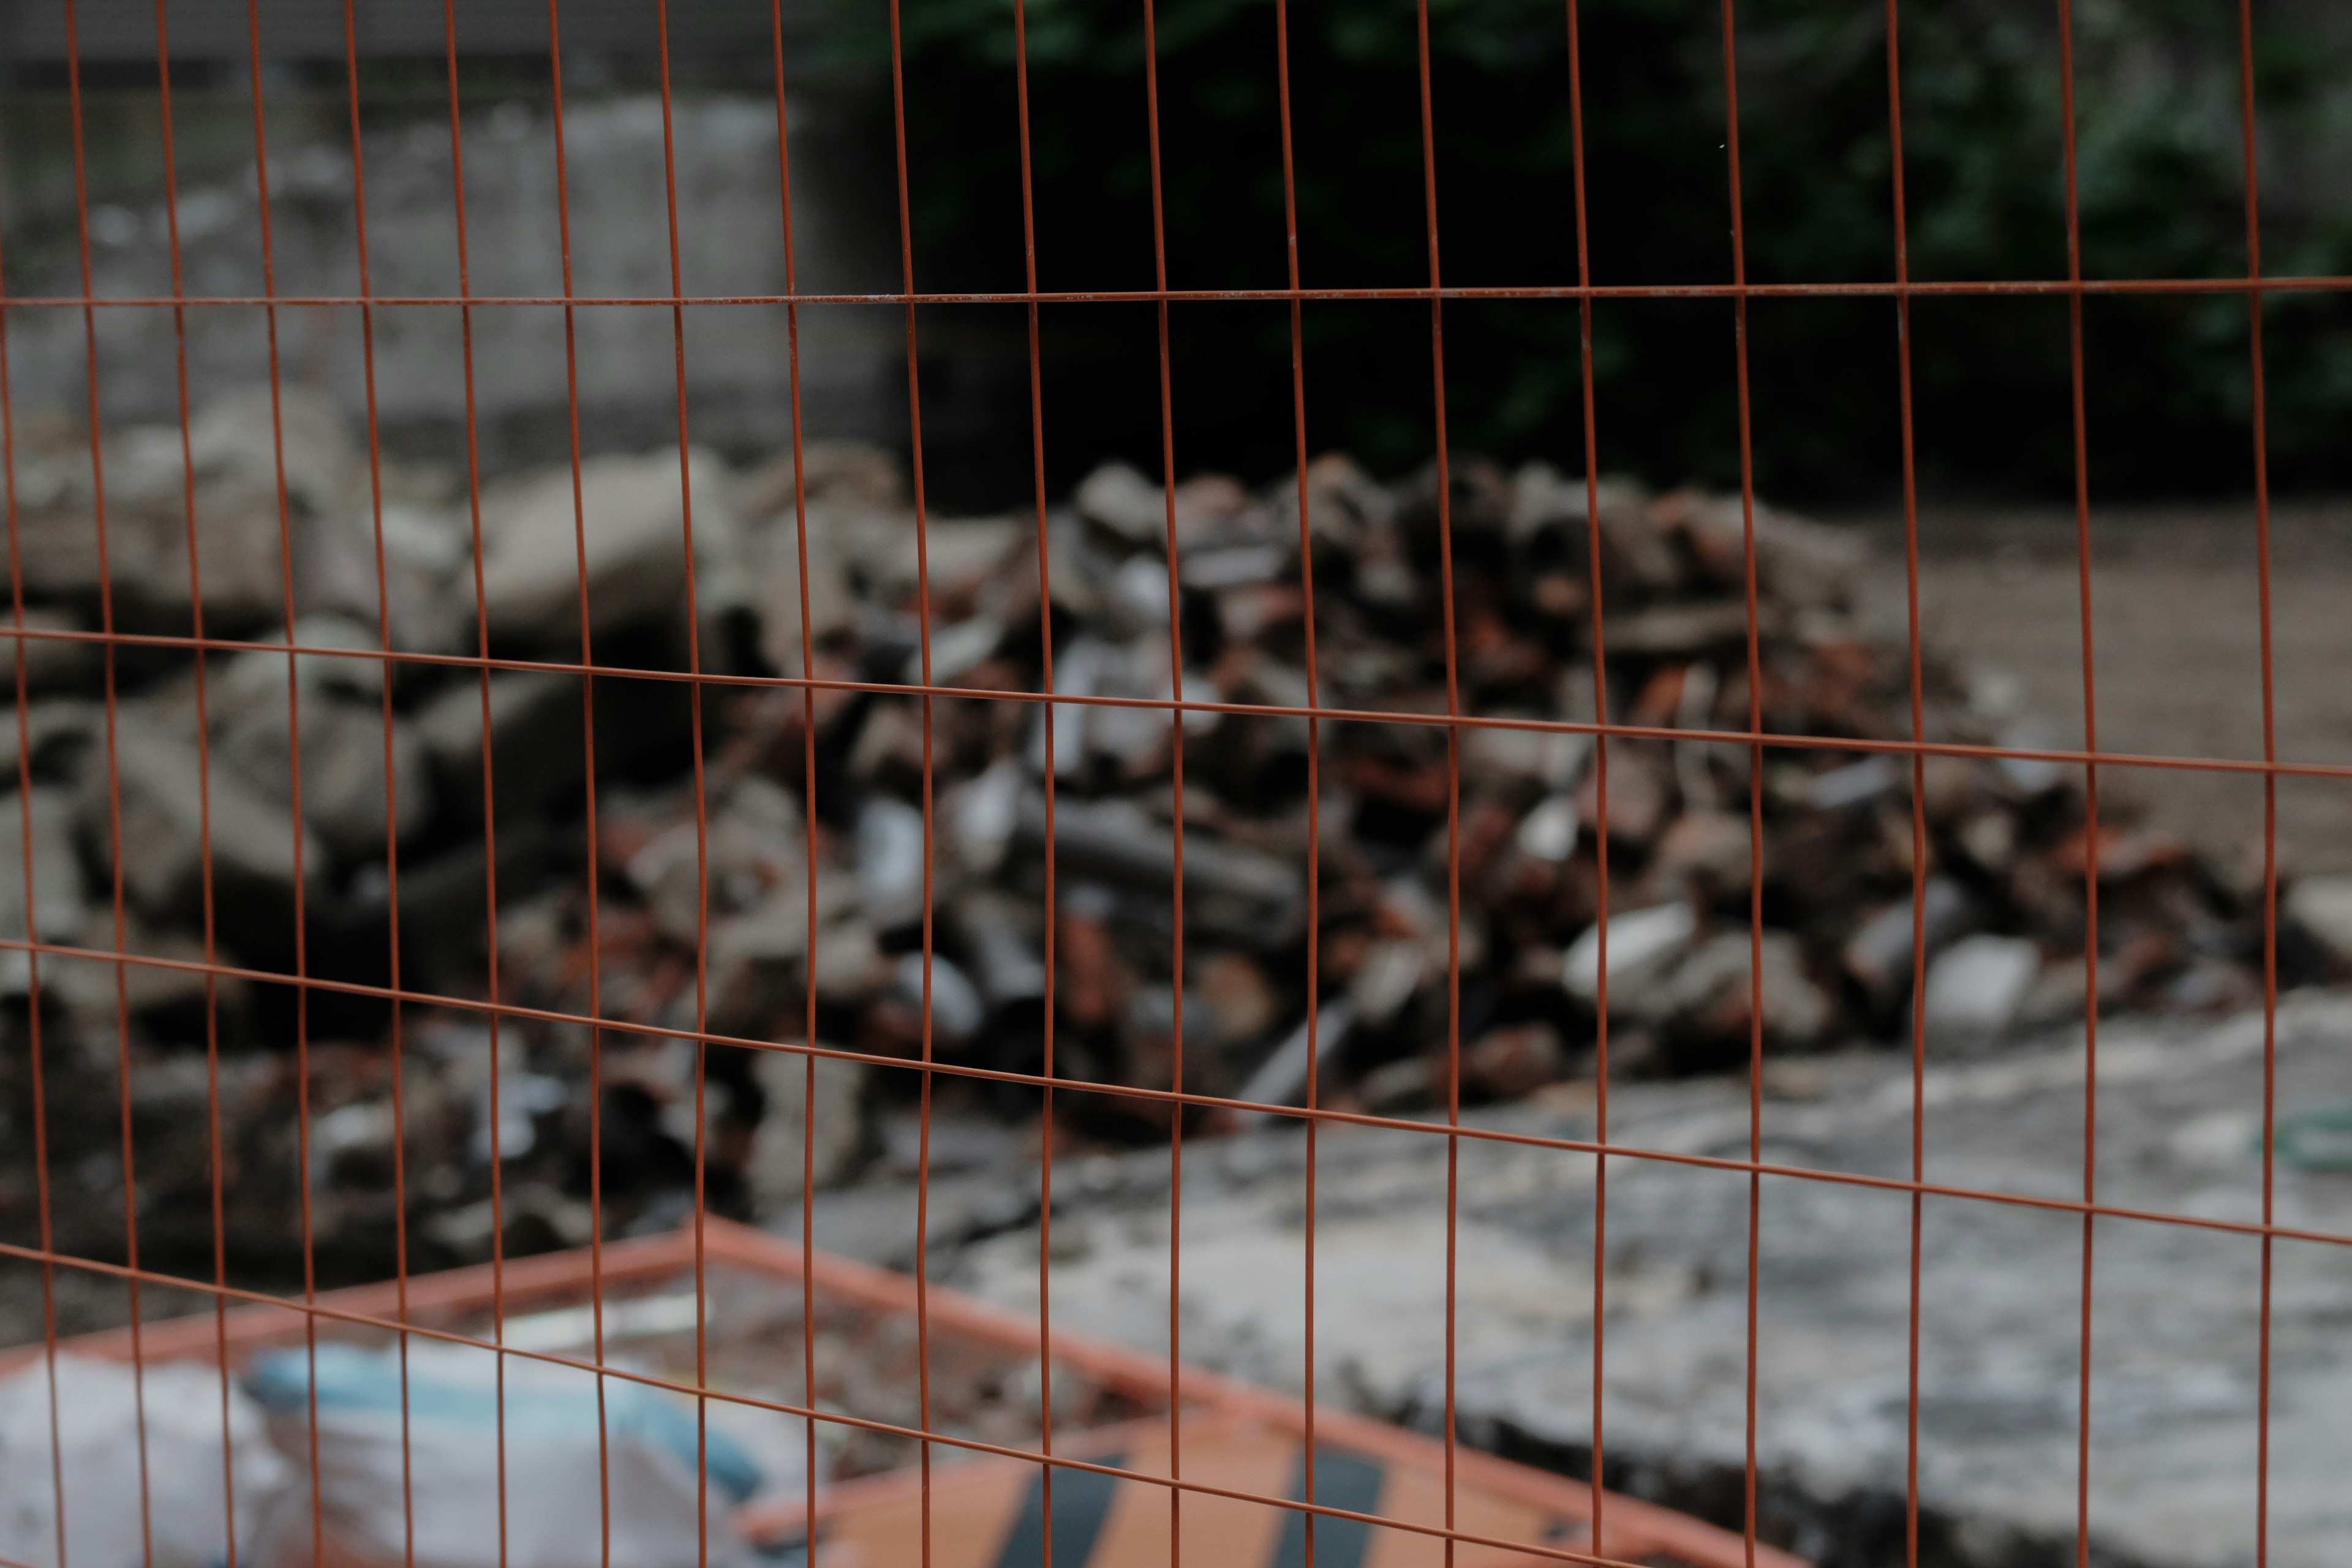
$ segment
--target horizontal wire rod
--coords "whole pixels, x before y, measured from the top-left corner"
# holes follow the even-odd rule
[[[1578,1153],[1607,1154],[1681,1165],[1979,1201],[2053,1212],[2171,1225],[2195,1229],[2352,1247],[2352,1234],[2208,1216],[1773,1163],[1648,1148],[1641,1145],[1437,1123],[1328,1109],[1287,1106],[1196,1092],[1146,1088],[933,1060],[923,1062],[885,1054],[752,1038],[474,998],[160,956],[16,939],[0,939],[0,952],[16,951],[82,961],[138,965],[396,1002],[434,1005],[488,1016],[761,1051],[834,1058],[895,1069],[1205,1109],[1222,1109]],[[40,1249],[0,1245],[0,1256],[47,1257]],[[211,1287],[173,1277],[167,1281],[198,1289]]]
[[[1873,738],[1775,731],[1728,731],[1536,718],[1048,692],[1024,689],[665,669],[563,661],[428,653],[167,635],[0,626],[0,637],[130,644],[226,652],[257,651],[361,660],[762,689],[835,690],[917,697],[1163,710],[1219,714],[1423,726],[1499,729],[1750,746],[1760,742],[1766,748],[2021,761],[2352,780],[2352,764]]]
[[[750,306],[800,304],[877,305],[1266,301],[1310,300],[1647,300],[1860,297],[1883,298],[2337,292],[2352,289],[2352,275],[2244,277],[2224,275],[2200,278],[1893,281],[1864,280],[1843,282],[1443,286],[1062,290],[804,292],[723,294],[575,295],[188,295],[0,294],[0,309],[121,307],[634,307]]]

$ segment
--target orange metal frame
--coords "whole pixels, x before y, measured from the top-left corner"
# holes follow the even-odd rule
[[[712,1215],[694,1226],[607,1246],[599,1263],[583,1248],[415,1277],[405,1287],[389,1281],[320,1293],[310,1303],[254,1301],[222,1314],[205,1312],[58,1342],[58,1352],[152,1363],[185,1359],[237,1365],[255,1350],[303,1342],[312,1322],[394,1331],[471,1343],[496,1342],[415,1325],[415,1318],[486,1309],[513,1313],[549,1298],[570,1301],[610,1285],[647,1282],[727,1266],[806,1286],[827,1300],[910,1317],[921,1310],[932,1333],[1034,1356],[1040,1348],[1034,1321],[957,1292],[933,1287],[919,1304],[913,1279]],[[1107,1389],[1181,1409],[1185,1446],[1241,1426],[1306,1437],[1423,1473],[1444,1468],[1444,1445],[1394,1426],[1326,1408],[1309,1414],[1302,1402],[1186,1364],[1172,1385],[1167,1362],[1095,1337],[1057,1330],[1051,1340],[1052,1361]],[[1462,1543],[1511,1551],[1523,1562],[1638,1562],[1661,1553],[1695,1568],[1734,1568],[1749,1563],[1741,1536],[1639,1500],[1608,1492],[1603,1556],[1455,1533]],[[1474,1451],[1454,1455],[1454,1482],[1591,1529],[1591,1493],[1586,1485]],[[937,1435],[930,1441],[979,1457],[1109,1471],[1123,1479],[1231,1500],[1234,1492],[1105,1463],[1140,1427],[1165,1433],[1156,1416],[1077,1442],[1054,1458]],[[866,1498],[898,1498],[920,1490],[898,1473],[845,1482],[818,1497],[816,1518]],[[757,1540],[803,1529],[811,1512],[805,1503],[754,1505],[739,1512],[738,1525]],[[806,1414],[798,1407],[617,1370],[608,1374],[719,1400]],[[51,1347],[33,1344],[0,1352],[0,1376],[43,1363]],[[1441,1537],[1427,1525],[1326,1508],[1314,1511]],[[1752,1561],[1757,1568],[1806,1568],[1801,1560],[1763,1545]],[[567,1364],[592,1364],[542,1352],[509,1350],[504,1353]],[[1307,1506],[1284,1500],[1246,1498],[1282,1509]],[[818,1420],[848,1419],[819,1411]]]

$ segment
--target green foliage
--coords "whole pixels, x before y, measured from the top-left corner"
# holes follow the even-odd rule
[[[2079,0],[2074,26],[2080,265],[2090,279],[2228,276],[2246,268],[2236,7],[2226,0]],[[1920,280],[2053,279],[2067,275],[2063,118],[2055,8],[2012,0],[1916,0],[1902,9],[1904,157],[1911,276]],[[1754,282],[1852,282],[1892,278],[1895,250],[1884,7],[1866,0],[1740,0],[1736,12],[1746,267]],[[1580,15],[1591,272],[1598,283],[1719,283],[1732,276],[1721,12],[1699,0],[1584,0]],[[1448,285],[1573,283],[1579,264],[1565,5],[1560,0],[1427,0],[1435,188]],[[1415,0],[1297,0],[1287,16],[1300,263],[1309,287],[1421,286],[1429,275]],[[1270,0],[1160,0],[1154,16],[1168,278],[1177,288],[1277,288],[1286,281],[1276,9]],[[1154,274],[1143,0],[1026,0],[1039,280],[1047,289],[1148,289]],[[899,0],[920,284],[932,289],[1018,289],[1023,256],[1013,0]],[[2094,482],[2108,491],[2244,484],[2252,394],[2243,294],[2089,299],[2083,311]],[[1913,322],[1920,456],[1932,479],[1974,487],[2067,487],[2072,470],[2067,309],[2059,297],[1922,299]],[[1754,301],[1748,332],[1759,473],[1783,494],[1882,490],[1898,461],[1894,308],[1885,298]],[[1603,465],[1664,479],[1738,471],[1733,308],[1719,301],[1609,300],[1595,308],[1593,355]],[[1455,445],[1581,459],[1580,330],[1572,302],[1449,303],[1444,315],[1448,426]],[[1311,439],[1399,467],[1427,453],[1433,419],[1425,303],[1312,303],[1304,310]],[[1210,304],[1174,309],[1179,464],[1276,472],[1290,461],[1288,312],[1281,305]],[[1092,304],[1047,310],[1049,445],[1076,465],[1109,447],[1157,462],[1157,388],[1149,312]],[[2343,482],[2352,392],[2352,316],[2333,294],[2266,299],[2270,450],[2284,481]],[[2352,145],[2343,50],[2271,26],[2254,48],[2266,161],[2295,174]],[[2326,174],[2275,179],[2264,200],[2266,271],[2352,273],[2352,219]],[[834,43],[850,58],[885,63],[889,41],[879,0],[840,0]],[[1004,311],[981,331],[1021,332]]]

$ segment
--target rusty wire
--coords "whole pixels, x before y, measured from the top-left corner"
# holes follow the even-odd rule
[[[456,295],[379,295],[372,289],[353,0],[343,0],[344,67],[354,193],[359,291],[348,295],[280,294],[275,289],[258,0],[245,0],[264,289],[257,297],[190,293],[183,273],[164,0],[153,6],[172,291],[161,296],[99,296],[92,286],[82,94],[74,0],[64,0],[80,293],[21,296],[8,292],[0,252],[0,470],[5,470],[19,754],[26,755],[26,647],[45,638],[95,645],[102,656],[111,837],[111,951],[25,937],[0,941],[0,950],[26,953],[32,990],[30,1076],[39,1245],[0,1244],[0,1255],[40,1269],[45,1355],[59,1352],[54,1279],[61,1268],[121,1280],[128,1288],[133,1368],[141,1366],[142,1286],[170,1286],[208,1297],[219,1350],[225,1436],[229,1408],[226,1312],[230,1302],[266,1303],[299,1311],[313,1357],[321,1321],[390,1330],[402,1350],[404,1492],[407,1488],[406,1349],[412,1335],[498,1350],[502,1405],[506,1357],[589,1369],[600,1407],[607,1378],[665,1388],[695,1398],[701,1447],[709,1401],[718,1399],[802,1417],[814,1519],[819,1421],[918,1439],[923,1479],[923,1559],[929,1568],[932,1446],[1023,1458],[1039,1466],[1045,1497],[1045,1563],[1053,1563],[1052,1479],[1060,1471],[1094,1472],[1168,1489],[1171,1562],[1180,1551],[1187,1495],[1241,1499],[1303,1514],[1313,1563],[1317,1521],[1364,1521],[1435,1539],[1450,1564],[1457,1546],[1507,1546],[1529,1556],[1587,1563],[1608,1560],[1559,1547],[1501,1542],[1454,1528],[1454,1412],[1459,1154],[1464,1138],[1589,1154],[1596,1159],[1592,1285],[1591,1533],[1597,1543],[1603,1512],[1607,1173],[1612,1158],[1664,1162],[1745,1175],[1748,1192],[1743,1537],[1751,1563],[1758,1550],[1759,1266],[1764,1177],[1821,1181],[1902,1193],[1908,1200],[1906,1562],[1918,1563],[1921,1216],[1926,1197],[1958,1198],[2074,1215],[2081,1224],[2075,1562],[2089,1563],[2094,1224],[2101,1218],[2258,1237],[2262,1248],[2256,1561],[2267,1563],[2273,1244],[2281,1238],[2352,1247],[2352,1234],[2279,1226],[2274,1206],[2278,883],[2276,784],[2281,776],[2352,779],[2352,765],[2283,760],[2277,753],[2270,595],[2269,495],[2262,303],[2271,294],[2352,290],[2352,276],[2269,276],[2262,268],[2251,0],[2238,0],[2238,47],[2247,259],[2243,276],[2108,279],[2084,276],[2077,193],[2071,0],[2058,0],[2067,270],[2063,279],[1926,281],[1910,277],[1904,163],[1899,0],[1885,0],[1887,109],[1893,153],[1893,278],[1876,281],[1751,283],[1746,279],[1734,0],[1719,0],[1733,277],[1727,283],[1598,285],[1591,279],[1577,0],[1564,0],[1569,79],[1562,83],[1573,161],[1575,282],[1450,287],[1442,281],[1428,0],[1416,1],[1426,284],[1387,288],[1307,287],[1301,264],[1293,148],[1287,0],[1275,0],[1286,284],[1279,289],[1184,289],[1168,278],[1152,0],[1140,0],[1147,42],[1141,96],[1151,171],[1154,284],[1149,290],[1042,290],[1036,282],[1026,18],[1013,4],[1025,286],[1018,291],[924,291],[916,288],[898,0],[888,0],[900,288],[896,292],[803,292],[796,286],[781,0],[770,0],[785,287],[776,294],[690,294],[684,289],[671,111],[667,0],[656,0],[669,291],[661,295],[586,296],[573,289],[559,0],[547,0],[548,40],[562,275],[562,293],[482,296],[470,291],[455,0],[441,0],[460,291]],[[688,668],[684,672],[629,668],[629,679],[684,682],[693,733],[698,934],[708,936],[709,869],[701,724],[706,686],[798,689],[804,717],[824,689],[918,696],[922,706],[922,1047],[918,1061],[816,1045],[814,975],[799,1041],[753,1040],[709,1031],[706,956],[698,942],[693,1028],[631,1022],[631,1031],[694,1046],[696,1375],[690,1383],[608,1364],[605,1355],[601,1116],[591,1118],[593,1356],[502,1346],[496,1318],[488,1342],[412,1321],[404,1223],[396,1234],[394,1311],[388,1318],[338,1308],[319,1300],[314,1237],[307,1185],[302,1199],[303,1293],[297,1301],[230,1285],[226,1264],[216,989],[224,979],[289,985],[296,995],[299,1136],[308,1167],[308,998],[315,992],[366,996],[390,1005],[395,1155],[403,1148],[400,1058],[404,1005],[431,1005],[478,1014],[489,1026],[489,1078],[494,1106],[501,1020],[578,1025],[588,1032],[593,1107],[605,1026],[595,966],[584,1016],[501,1000],[494,961],[486,997],[415,992],[401,984],[389,682],[383,684],[392,982],[385,986],[308,973],[302,921],[300,714],[295,665],[306,653],[473,668],[481,685],[486,910],[496,952],[496,856],[489,678],[497,670],[554,671],[582,677],[587,763],[586,833],[593,858],[596,839],[594,660],[591,647],[575,321],[579,310],[660,307],[670,311],[685,560]],[[1303,718],[1308,727],[1307,966],[1315,971],[1319,730],[1327,721],[1424,725],[1445,738],[1448,921],[1445,1121],[1437,1124],[1339,1110],[1320,1103],[1316,986],[1307,985],[1306,1103],[1259,1106],[1185,1088],[1181,987],[1176,987],[1172,1081],[1165,1089],[1073,1079],[1058,1076],[1052,1008],[1045,1015],[1043,1069],[1033,1074],[934,1059],[931,1040],[932,703],[955,700],[1040,703],[1049,758],[1058,703],[1125,706],[1162,711],[1172,726],[1192,711]],[[1761,878],[1750,881],[1748,1148],[1745,1159],[1612,1143],[1608,1126],[1609,742],[1668,738],[1738,746],[1749,759],[1749,841],[1757,864],[1762,854],[1764,753],[1776,748],[1885,753],[1908,762],[1913,854],[1910,1173],[1906,1179],[1766,1161],[1762,1144]],[[1730,307],[1738,405],[1748,723],[1745,730],[1694,730],[1613,722],[1609,717],[1599,531],[1590,531],[1594,718],[1590,722],[1497,717],[1465,711],[1457,681],[1447,479],[1444,307],[1451,300],[1573,301],[1580,314],[1581,436],[1589,516],[1602,458],[1591,348],[1596,300],[1666,299],[1720,300]],[[918,1237],[929,1205],[930,1089],[936,1075],[1013,1084],[1036,1090],[1044,1109],[1036,1333],[1045,1414],[1042,1455],[932,1428],[925,1250],[914,1251],[921,1420],[911,1428],[815,1405],[812,1137],[803,1149],[803,1362],[811,1393],[804,1405],[709,1388],[704,1342],[704,1057],[712,1044],[799,1055],[812,1118],[819,1058],[857,1061],[919,1074]],[[1169,1112],[1171,1389],[1180,1385],[1179,1233],[1182,1205],[1182,1110],[1244,1108],[1297,1120],[1305,1128],[1305,1336],[1307,1383],[1304,1497],[1284,1500],[1184,1479],[1183,1411],[1171,1398],[1166,1476],[1054,1454],[1049,1267],[1056,1096],[1097,1096],[1158,1106]],[[803,673],[815,670],[808,597],[799,310],[805,305],[867,305],[902,311],[911,436],[920,680],[912,684],[703,671],[696,625],[691,489],[688,481],[686,310],[780,305],[787,315]],[[2263,731],[2260,760],[2103,752],[2096,738],[2083,311],[2087,297],[2242,293],[2247,298]],[[2263,1170],[2260,1221],[2134,1208],[2098,1198],[2097,1132],[2098,777],[2103,766],[2242,773],[2263,784]],[[2067,303],[2084,744],[2079,749],[1982,746],[1924,739],[1910,311],[1913,300],[1941,297],[2062,297]],[[1925,1018],[1925,761],[1932,756],[2030,759],[2083,770],[2089,825],[2083,873],[2088,931],[2084,1134],[2080,1198],[1932,1182],[1926,1177]],[[1896,325],[1911,739],[1852,739],[1767,731],[1761,709],[1748,342],[1748,303],[1756,298],[1881,298],[1893,306]],[[1599,837],[1600,1005],[1595,1133],[1590,1140],[1465,1125],[1461,1115],[1461,739],[1464,729],[1492,726],[1590,735],[1593,740]],[[1301,309],[1308,301],[1424,302],[1428,310],[1445,651],[1446,709],[1442,716],[1325,707],[1318,698],[1311,554],[1307,548],[1306,349]],[[294,973],[221,963],[215,938],[203,657],[195,658],[204,956],[198,962],[129,952],[121,852],[120,772],[115,752],[115,654],[125,647],[166,647],[194,655],[267,649],[287,659],[294,863]],[[1315,1498],[1317,1135],[1325,1124],[1384,1128],[1444,1138],[1446,1243],[1443,1432],[1446,1514],[1429,1527],[1333,1507]],[[1305,605],[1307,698],[1304,705],[1239,704],[1186,699],[1178,612],[1170,305],[1197,301],[1283,301],[1287,308]],[[1171,690],[1168,699],[1055,695],[1046,524],[1041,305],[1153,302],[1167,519]],[[127,967],[133,963],[196,973],[205,984],[212,1274],[208,1280],[149,1270],[141,1265],[127,1027],[117,1030],[126,1257],[121,1264],[58,1251],[52,1231],[38,999],[43,959],[98,959],[114,967],[117,1015],[127,1015]],[[1033,693],[934,684],[929,626],[919,307],[993,303],[1025,312],[1043,684]],[[562,310],[581,658],[576,664],[490,657],[482,583],[481,485],[473,364],[473,312],[533,305]],[[453,307],[460,313],[477,641],[473,655],[398,652],[383,613],[383,483],[374,372],[375,311]],[[362,351],[380,627],[380,648],[311,649],[297,642],[278,345],[277,312],[315,306],[358,312]],[[268,323],[268,362],[286,639],[266,643],[207,636],[198,588],[195,469],[190,436],[186,321],[191,310],[258,308]],[[108,574],[96,317],[100,309],[169,309],[173,319],[193,624],[188,636],[118,630]],[[5,354],[8,311],[73,309],[82,314],[101,625],[95,633],[26,626],[19,564],[13,390]],[[1172,941],[1182,971],[1183,748],[1174,750]],[[491,1275],[503,1302],[504,1253],[497,1116],[491,1116]],[[310,1394],[313,1552],[323,1551],[315,1383]],[[1045,863],[1046,995],[1055,994],[1055,863]],[[804,823],[814,864],[814,725],[804,723]],[[19,790],[26,905],[33,908],[30,805]],[[142,1531],[148,1531],[143,1416],[138,1481]],[[1046,842],[1053,843],[1055,771],[1044,777]],[[600,1488],[605,1561],[612,1549],[609,1480]],[[407,1171],[394,1164],[395,1212],[404,1218]],[[591,952],[598,927],[595,879],[587,893]],[[817,924],[814,875],[808,879],[809,926]],[[500,1559],[506,1526],[502,1418]],[[700,1503],[700,1552],[707,1559],[709,1521]],[[230,1563],[236,1555],[235,1507],[228,1508]],[[62,1558],[63,1476],[56,1478]]]

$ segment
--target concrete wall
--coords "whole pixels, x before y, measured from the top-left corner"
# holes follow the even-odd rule
[[[674,116],[680,277],[687,294],[780,292],[785,273],[773,98],[701,92],[677,100]],[[672,292],[660,105],[651,93],[613,92],[574,96],[567,111],[573,290],[580,295],[663,296]],[[890,169],[852,94],[795,94],[791,111],[794,247],[802,289],[840,291],[894,289],[898,273]],[[543,98],[489,102],[464,121],[465,205],[471,293],[555,297],[562,286],[552,122]],[[405,110],[372,109],[364,145],[369,258],[377,297],[458,294],[458,228],[446,111],[423,93]],[[359,293],[359,249],[348,132],[334,93],[290,90],[268,100],[276,293],[346,296]],[[175,107],[183,159],[178,203],[187,293],[258,297],[266,289],[247,97],[223,89],[183,95]],[[154,92],[120,89],[88,94],[93,291],[100,298],[156,297],[172,292]],[[708,307],[685,311],[684,352],[695,437],[735,449],[773,447],[789,438],[787,321],[780,306]],[[475,410],[486,462],[493,468],[562,453],[567,418],[562,310],[534,305],[472,310]],[[6,285],[13,298],[80,293],[64,94],[17,94],[5,115]],[[577,310],[578,391],[585,439],[598,447],[650,445],[675,437],[674,321],[668,307],[581,308]],[[813,434],[901,440],[905,419],[902,316],[888,306],[804,309],[801,342],[806,428]],[[375,387],[387,445],[410,453],[461,456],[466,404],[462,312],[455,308],[381,306],[375,313]],[[175,418],[173,312],[164,307],[110,306],[95,311],[100,400],[108,422]],[[14,403],[21,415],[53,407],[79,417],[89,363],[80,310],[20,306],[6,319]],[[287,385],[358,413],[365,406],[361,310],[347,307],[278,310],[279,371]],[[190,373],[195,400],[267,375],[268,312],[253,306],[203,306],[185,312]]]

